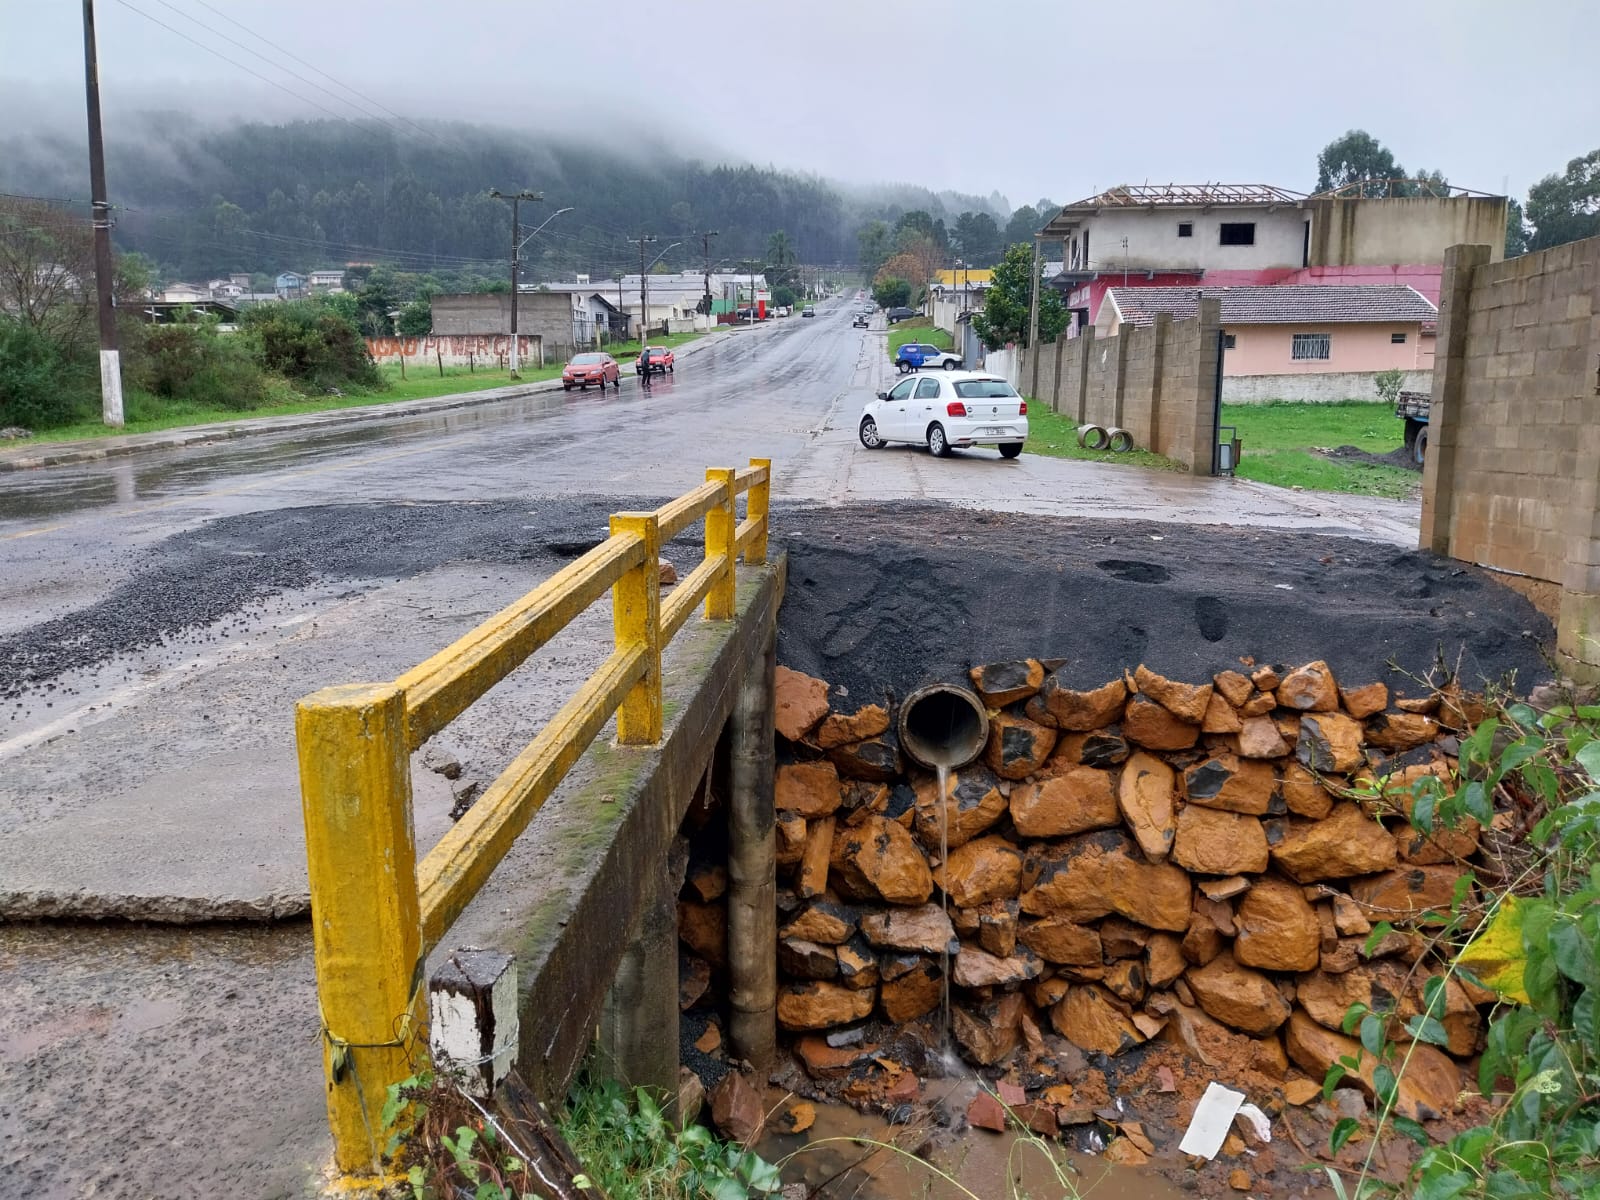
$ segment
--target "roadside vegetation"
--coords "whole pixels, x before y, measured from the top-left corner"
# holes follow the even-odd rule
[[[1403,449],[1404,423],[1386,402],[1349,401],[1338,403],[1273,402],[1264,404],[1224,404],[1221,424],[1235,426],[1244,445],[1237,473],[1240,477],[1278,486],[1396,498],[1410,497],[1421,486],[1421,474],[1406,467],[1376,463],[1358,457],[1338,458],[1317,452],[1349,447],[1379,457]]]

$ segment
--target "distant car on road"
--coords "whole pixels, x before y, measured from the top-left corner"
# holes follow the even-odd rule
[[[865,329],[869,327],[870,320],[868,314],[862,313],[856,316],[853,321],[853,327]]]
[[[585,391],[590,384],[597,384],[603,393],[607,384],[620,386],[620,366],[610,354],[599,352],[588,352],[575,355],[563,369],[562,378],[563,389],[569,391],[575,386]]]
[[[888,309],[886,315],[889,323],[891,324],[920,315],[918,311],[909,307],[899,306]]]
[[[813,318],[817,315],[814,307],[810,305],[807,305],[802,308],[801,314],[802,318]]]
[[[948,370],[957,370],[963,366],[962,356],[930,344],[920,343],[905,343],[900,347],[895,360],[896,369],[903,374],[923,367]]]
[[[1028,435],[1027,402],[1002,378],[975,372],[959,372],[940,376],[924,375],[906,379],[865,406],[857,431],[862,445],[873,450],[894,442],[926,445],[932,455],[946,457],[953,449],[993,444],[1005,460],[1019,456]]]
[[[645,347],[641,351],[636,363],[636,373],[641,376],[653,373],[664,374],[674,371],[674,356],[672,350],[662,347]]]

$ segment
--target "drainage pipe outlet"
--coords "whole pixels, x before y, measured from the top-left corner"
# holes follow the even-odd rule
[[[910,758],[924,767],[955,769],[970,763],[982,753],[988,740],[989,722],[986,708],[976,695],[964,687],[940,683],[919,688],[907,697],[900,709],[899,732],[901,747]]]

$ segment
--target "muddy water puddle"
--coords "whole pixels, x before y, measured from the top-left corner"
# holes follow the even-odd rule
[[[966,1128],[960,1118],[979,1085],[971,1078],[929,1082],[925,1104],[908,1123],[899,1124],[840,1105],[816,1104],[814,1124],[802,1133],[768,1133],[756,1148],[767,1160],[781,1164],[784,1183],[803,1184],[815,1200],[1011,1200],[1098,1196],[1110,1200],[1171,1200],[1192,1194],[1151,1172],[1116,1166],[1092,1155],[1069,1151],[1059,1144],[1013,1132],[998,1134]],[[768,1093],[768,1107],[783,1110],[783,1093]]]

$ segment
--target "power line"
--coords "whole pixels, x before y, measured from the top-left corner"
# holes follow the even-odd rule
[[[439,135],[396,113],[379,102],[294,54],[290,51],[251,29],[233,17],[203,0],[195,0],[200,6],[220,17],[292,60],[322,76],[398,121],[445,145],[450,144]]]
[[[359,129],[358,125],[344,116],[276,81],[232,59],[213,48],[136,7],[126,0],[115,0],[122,6],[236,68],[268,84],[340,121]]]

